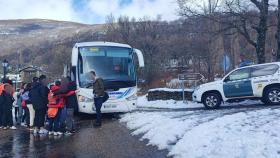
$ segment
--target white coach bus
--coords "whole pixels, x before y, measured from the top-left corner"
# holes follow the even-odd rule
[[[136,108],[137,98],[137,78],[135,70],[135,57],[138,57],[139,67],[144,67],[144,60],[142,52],[140,50],[132,48],[132,47],[126,44],[115,43],[109,42],[85,42],[83,43],[76,43],[72,50],[71,73],[71,78],[76,81],[79,90],[77,94],[79,106],[78,111],[84,113],[95,113],[93,96],[92,83],[90,72],[92,70],[96,71],[97,76],[103,78],[104,82],[105,88],[109,95],[109,99],[103,106],[101,110],[103,113],[128,112]]]

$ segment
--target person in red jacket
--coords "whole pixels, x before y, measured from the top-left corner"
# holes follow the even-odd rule
[[[52,85],[50,88],[50,91],[48,95],[48,111],[49,129],[49,135],[55,135],[55,136],[63,134],[59,131],[59,130],[61,110],[64,108],[65,104],[65,97],[66,97],[75,93],[75,91],[71,91],[66,94],[54,95],[54,94],[58,89],[59,91],[60,82],[58,81],[57,80],[56,85]]]

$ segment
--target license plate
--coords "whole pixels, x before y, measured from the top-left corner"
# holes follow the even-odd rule
[[[116,108],[118,106],[114,105],[104,105],[104,108]]]

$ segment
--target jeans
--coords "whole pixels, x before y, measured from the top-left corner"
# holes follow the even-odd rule
[[[25,122],[25,123],[28,127],[30,124],[30,120],[29,111],[27,107],[24,107],[23,109],[22,107],[23,113],[22,117],[21,120],[22,118],[21,122]]]
[[[17,108],[19,109],[18,112],[18,117],[17,122],[19,125],[22,121],[23,114],[23,110],[21,106],[21,105]]]
[[[61,129],[59,128],[60,124],[60,118],[61,114],[61,110],[59,107],[57,114],[54,118],[50,118],[48,119],[49,123],[49,131],[52,131],[57,132]]]
[[[18,114],[19,108],[17,107],[15,107],[15,119],[17,123],[18,121],[19,117],[18,119]]]
[[[74,108],[66,108],[66,127],[67,131],[71,131],[75,130],[74,123]]]
[[[13,119],[12,112],[12,108],[6,107],[3,109],[2,119],[2,123],[4,127],[10,126],[9,127],[13,126]]]
[[[3,108],[1,104],[0,106],[0,127],[4,126],[3,125],[2,118],[3,112]]]
[[[96,97],[98,98],[94,98],[94,100],[96,111],[96,121],[97,123],[101,123],[102,116],[101,109],[103,102],[103,97]]]
[[[60,124],[60,131],[62,132],[66,132],[66,120],[67,114],[66,115],[66,110],[65,106],[62,110],[61,108],[60,117],[60,122],[59,120]]]
[[[45,117],[46,113],[46,109],[44,108],[40,109],[35,109],[35,113],[34,126],[38,128],[44,127]]]

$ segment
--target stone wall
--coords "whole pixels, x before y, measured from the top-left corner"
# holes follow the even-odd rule
[[[171,100],[169,99],[178,100],[183,100],[182,89],[180,92],[179,90],[177,91],[159,90],[151,90],[150,92],[149,90],[147,97],[148,101],[161,100]],[[185,90],[185,98],[188,100],[192,100],[192,95],[193,91],[187,90]]]

